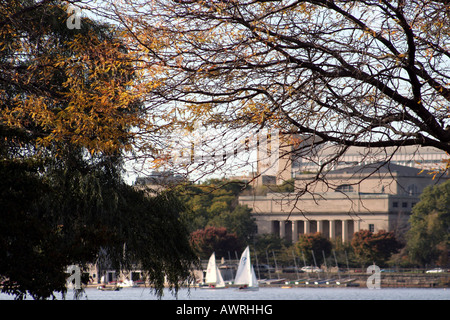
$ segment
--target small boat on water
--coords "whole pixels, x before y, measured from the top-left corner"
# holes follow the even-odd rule
[[[235,279],[234,284],[239,286],[239,290],[246,291],[255,291],[259,290],[258,280],[257,280],[256,276],[250,257],[250,250],[248,245],[241,256]]]
[[[118,283],[117,286],[122,288],[133,287],[138,287],[138,286],[134,281],[126,279],[126,280],[123,281]]]
[[[314,281],[314,284],[318,285],[321,284],[327,284],[327,285],[333,282],[335,280],[333,279],[326,279],[324,280],[320,280]]]
[[[284,285],[293,285],[291,284],[297,285],[304,284],[310,279],[305,278],[303,279],[291,280],[285,281]]]
[[[336,282],[337,285],[347,285],[347,286],[352,283],[352,282],[356,280],[357,279],[352,278],[349,278],[345,279],[337,281]]]
[[[122,289],[122,287],[116,286],[112,286],[100,285],[102,286],[98,286],[97,289],[101,291],[118,291]]]
[[[263,283],[268,285],[277,284],[282,284],[286,282],[286,279],[284,278],[280,278],[282,279],[272,279],[264,280],[264,282]]]
[[[226,286],[220,271],[216,263],[215,253],[213,252],[209,260],[206,273],[205,282],[206,286],[200,286],[201,289],[221,289],[226,288]]]

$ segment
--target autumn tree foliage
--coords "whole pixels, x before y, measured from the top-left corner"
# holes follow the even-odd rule
[[[217,258],[223,257],[228,258],[228,253],[234,254],[235,251],[240,252],[243,250],[244,245],[234,233],[228,233],[227,229],[223,227],[206,227],[206,228],[195,231],[191,234],[191,243],[198,256],[203,259],[207,259],[214,251]]]
[[[331,252],[332,246],[331,242],[320,233],[318,232],[314,234],[303,234],[299,235],[299,239],[295,244],[296,254],[302,259],[304,258],[306,262],[311,264],[312,266],[315,262],[319,267],[324,261],[324,254],[327,258]]]
[[[18,131],[20,130],[32,135],[37,146],[47,147],[65,143],[84,148],[91,153],[111,153],[125,149],[130,149],[132,134],[130,129],[141,121],[139,114],[137,89],[134,83],[136,72],[118,31],[105,25],[96,25],[84,19],[81,30],[69,30],[66,25],[67,15],[64,7],[53,5],[42,5],[28,12],[21,1],[13,2],[3,9],[2,17],[8,21],[1,30],[2,76],[2,123]],[[7,18],[15,14],[15,18]]]
[[[393,253],[397,253],[398,251],[403,245],[397,241],[393,232],[388,232],[381,230],[376,233],[374,233],[368,230],[362,230],[354,233],[351,243],[356,260],[362,264],[369,264],[374,263],[382,266],[390,257]]]
[[[135,134],[142,126],[143,105],[138,93],[139,73],[135,63],[135,58],[125,44],[123,34],[115,27],[83,18],[80,29],[67,29],[67,7],[58,1],[36,1],[5,1],[0,6],[0,269],[1,290],[19,299],[29,295],[37,299],[52,297],[55,292],[66,292],[67,265],[77,264],[81,267],[96,262],[102,251],[109,268],[126,269],[139,262],[149,281],[153,284],[157,293],[161,294],[166,279],[175,289],[188,277],[192,262],[196,259],[189,245],[187,230],[178,218],[184,208],[173,193],[165,193],[152,198],[126,184],[122,176],[124,153],[133,150]]]
[[[333,152],[320,166],[319,178],[324,178],[326,165],[339,161],[340,156],[351,146],[374,148],[394,147],[386,151],[386,161],[399,146],[431,146],[446,152],[450,151],[449,109],[450,97],[449,76],[450,54],[448,46],[450,9],[446,1],[429,0],[399,1],[378,0],[368,1],[261,1],[197,0],[179,1],[142,1],[110,2],[110,7],[100,10],[129,30],[130,39],[143,53],[142,60],[159,61],[165,83],[151,91],[162,101],[168,102],[167,107],[175,122],[189,129],[208,126],[214,129],[216,141],[221,141],[230,129],[240,132],[241,137],[254,133],[263,128],[300,135],[303,139],[314,137],[312,144],[298,144],[297,149],[324,147],[333,147]],[[222,163],[218,156],[220,149],[216,149],[216,164]],[[213,139],[210,134],[206,140],[211,144]]]

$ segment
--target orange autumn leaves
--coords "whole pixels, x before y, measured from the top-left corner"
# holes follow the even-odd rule
[[[62,42],[59,47],[49,47],[45,54],[30,54],[29,67],[17,76],[17,85],[32,88],[40,86],[39,90],[29,90],[17,93],[1,111],[0,121],[9,126],[34,131],[37,145],[45,147],[63,142],[85,148],[91,153],[112,153],[122,150],[130,150],[133,133],[132,128],[142,125],[139,104],[140,93],[135,81],[136,75],[131,58],[117,38],[101,39],[98,33],[88,31],[75,35],[72,39]]]

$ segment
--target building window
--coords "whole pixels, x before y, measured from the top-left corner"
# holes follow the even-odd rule
[[[393,207],[396,208],[398,207],[398,202],[393,202]]]
[[[343,185],[338,186],[335,190],[337,192],[352,192],[354,191],[353,186],[345,184]]]
[[[417,186],[413,184],[412,184],[408,186],[406,190],[406,193],[410,195],[418,195],[420,193]]]
[[[407,208],[408,207],[407,202],[403,202],[402,204],[402,208]]]
[[[369,231],[373,233],[375,231],[374,226],[374,224],[369,224]]]

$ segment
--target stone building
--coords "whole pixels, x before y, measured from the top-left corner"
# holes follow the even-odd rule
[[[350,241],[354,232],[365,229],[375,232],[382,230],[399,232],[406,227],[413,206],[419,201],[419,197],[426,186],[443,182],[450,177],[447,175],[436,178],[421,169],[383,162],[353,166],[338,169],[328,172],[326,181],[318,181],[312,185],[308,185],[313,179],[315,174],[296,174],[295,179],[296,190],[302,190],[307,184],[308,192],[300,196],[296,193],[269,193],[263,196],[241,196],[238,202],[251,208],[258,227],[258,233],[269,233],[276,234],[295,242],[300,234],[320,232],[328,238]]]
[[[339,156],[339,160],[333,160],[342,150],[344,146],[328,143],[323,143],[319,137],[312,135],[296,135],[284,134],[274,131],[258,135],[257,154],[257,168],[258,184],[280,184],[284,181],[297,177],[301,178],[305,172],[316,172],[320,166],[325,170],[333,170],[353,166],[364,165],[387,161],[393,164],[427,170],[437,170],[443,166],[442,160],[450,158],[445,152],[432,147],[410,146],[372,148],[351,146],[346,148],[345,152]]]

